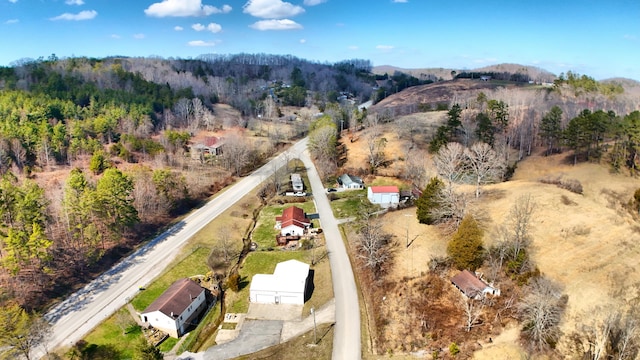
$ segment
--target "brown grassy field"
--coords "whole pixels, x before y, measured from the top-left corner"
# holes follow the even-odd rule
[[[544,275],[562,285],[570,300],[561,327],[565,334],[575,331],[579,313],[588,312],[597,306],[613,307],[637,296],[640,282],[640,274],[637,263],[640,256],[640,224],[623,206],[631,199],[638,184],[637,180],[623,174],[612,174],[605,165],[587,163],[574,166],[567,159],[568,153],[546,157],[534,155],[520,162],[513,178],[508,182],[486,186],[480,199],[470,204],[470,211],[480,219],[485,232],[484,243],[490,246],[495,240],[496,227],[500,225],[518,197],[527,194],[532,196],[536,204],[532,230],[532,258]],[[447,241],[436,227],[419,224],[415,216],[415,208],[387,213],[383,218],[386,231],[393,234],[397,241],[396,258],[391,277],[397,281],[420,277],[428,272],[427,262],[432,256],[445,256]],[[474,357],[480,359],[518,358],[525,353],[518,345],[519,327],[512,323],[499,335],[495,335],[492,343],[480,343],[482,349],[475,352]],[[584,190],[582,196],[550,184],[544,184],[539,181],[547,177],[579,180]],[[347,143],[350,165],[365,163],[364,141]],[[403,148],[403,141],[393,136],[388,136],[387,153],[393,153]],[[390,320],[387,335],[400,332]],[[392,295],[385,300],[402,302],[406,300]],[[559,347],[560,352],[566,351],[562,338]],[[413,240],[410,248],[406,247],[406,239]],[[396,164],[389,165],[389,175]],[[397,321],[401,322],[402,317],[399,313]]]

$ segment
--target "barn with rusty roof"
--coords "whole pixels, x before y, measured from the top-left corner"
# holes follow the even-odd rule
[[[463,270],[451,279],[452,284],[462,292],[467,298],[479,299],[488,294],[499,296],[500,294],[500,290],[495,288],[484,281],[468,270]]]

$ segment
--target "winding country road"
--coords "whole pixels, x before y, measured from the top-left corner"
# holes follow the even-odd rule
[[[356,360],[361,358],[361,339],[360,316],[358,297],[354,276],[341,234],[319,175],[307,152],[300,153],[300,158],[304,163],[307,169],[307,175],[310,182],[320,220],[328,250],[334,290],[336,317],[332,359]]]
[[[294,145],[284,153],[278,156],[219,195],[153,240],[139,249],[49,311],[44,317],[52,323],[52,334],[47,343],[49,349],[72,345],[82,338],[105,319],[127,303],[135,295],[139,288],[153,281],[177,255],[184,244],[197,232],[270,176],[290,159],[298,157],[305,163],[313,193],[317,194],[316,204],[326,238],[332,272],[336,309],[336,324],[334,340],[333,359],[361,359],[360,318],[358,298],[352,270],[341,236],[318,174],[306,151],[308,137]],[[37,349],[33,354],[38,359],[45,354],[42,349]]]

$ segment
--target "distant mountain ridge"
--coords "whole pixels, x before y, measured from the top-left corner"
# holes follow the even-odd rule
[[[508,63],[504,63],[473,69],[434,68],[407,69],[388,65],[375,66],[371,71],[375,74],[392,74],[397,71],[409,74],[418,78],[425,78],[430,76],[434,76],[439,79],[446,80],[452,79],[452,75],[459,74],[463,72],[501,73],[520,74],[526,74],[535,81],[546,82],[552,82],[556,77],[556,75],[546,70],[537,67]]]

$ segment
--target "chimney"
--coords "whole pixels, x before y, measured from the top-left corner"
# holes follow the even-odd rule
[[[171,317],[174,317],[174,313],[172,311],[170,314]]]

